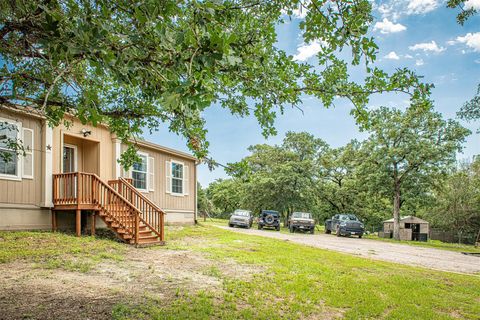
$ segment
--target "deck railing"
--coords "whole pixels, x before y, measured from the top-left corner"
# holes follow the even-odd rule
[[[142,212],[110,186],[94,174],[89,173],[73,172],[75,173],[53,174],[53,201],[55,205],[77,205],[80,209],[81,205],[90,204],[94,205],[108,213],[109,217],[125,229],[125,231],[133,236],[136,244],[138,244],[139,228]]]
[[[159,236],[162,241],[164,241],[164,220],[165,212],[133,186],[131,179],[120,178],[117,180],[111,180],[108,182],[110,186],[131,203],[141,212],[141,220],[146,224]]]

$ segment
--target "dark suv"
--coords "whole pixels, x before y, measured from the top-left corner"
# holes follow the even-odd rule
[[[262,210],[259,217],[258,222],[258,229],[269,228],[273,228],[278,231],[280,230],[280,215],[278,211],[270,210]]]
[[[362,222],[353,214],[336,214],[330,219],[326,220],[325,225],[325,231],[328,235],[334,231],[337,236],[343,236],[358,235],[359,238],[362,238],[364,231],[364,226]]]

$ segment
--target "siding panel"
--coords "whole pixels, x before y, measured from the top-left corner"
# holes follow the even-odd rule
[[[19,181],[0,179],[0,203],[15,204],[30,205],[41,206],[42,176],[42,152],[44,148],[42,145],[42,120],[25,115],[8,111],[4,109],[0,111],[0,117],[22,123],[22,127],[32,129],[34,133],[34,144],[33,148],[34,166],[34,179],[23,179]],[[23,169],[21,164],[19,170]]]

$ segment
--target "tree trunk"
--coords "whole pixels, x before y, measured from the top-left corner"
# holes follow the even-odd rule
[[[400,208],[401,198],[400,187],[400,183],[396,181],[394,185],[394,193],[393,214],[394,222],[393,235],[393,239],[398,240],[400,240]]]

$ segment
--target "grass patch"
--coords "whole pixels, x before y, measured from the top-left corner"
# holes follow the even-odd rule
[[[462,244],[454,243],[447,243],[437,240],[428,240],[427,242],[413,241],[398,241],[393,239],[383,238],[379,238],[377,234],[372,234],[368,235],[365,235],[365,238],[375,240],[388,242],[395,243],[407,244],[407,245],[424,247],[459,252],[465,252],[480,253],[480,248],[476,248],[475,246],[471,245]]]
[[[6,263],[20,260],[32,262],[39,268],[54,269],[60,268],[71,271],[89,272],[96,264],[102,261],[107,260],[121,261],[126,250],[125,245],[109,240],[95,238],[88,236],[77,237],[70,235],[61,233],[41,232],[12,232],[6,231],[0,233],[0,263]]]
[[[216,267],[204,272],[221,279],[224,288],[219,292],[201,292],[197,294],[180,293],[170,302],[152,300],[141,306],[117,305],[113,314],[114,319],[230,319],[303,319],[307,318],[386,319],[480,319],[480,277],[442,272],[361,258],[273,239],[236,233],[206,225],[181,229],[178,233],[171,231],[172,245],[176,246],[186,240],[190,250],[202,253],[216,262],[229,261],[255,266],[260,272],[252,274],[251,279],[223,277]]]

